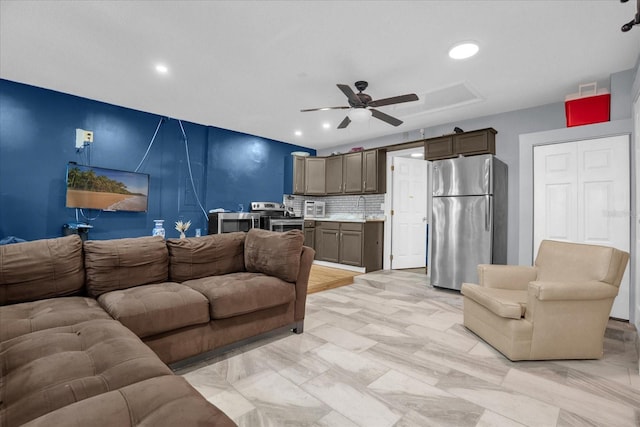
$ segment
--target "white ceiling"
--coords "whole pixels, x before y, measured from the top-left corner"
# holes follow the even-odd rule
[[[565,95],[576,91],[579,83],[594,81],[608,82],[610,73],[633,68],[640,55],[640,26],[622,34],[620,26],[634,18],[636,2],[602,1],[350,1],[1,1],[0,6],[0,77],[183,120],[235,130],[313,148],[321,149],[474,117],[563,101]],[[379,108],[405,122],[397,128],[374,119],[367,123],[353,123],[345,130],[334,129],[346,115],[344,110],[301,113],[302,108],[348,105],[335,83],[352,85],[357,79],[370,82],[366,92],[376,99],[415,92],[421,99],[414,103]],[[437,98],[426,94],[454,85],[480,98],[477,102],[436,111],[429,101]],[[448,48],[463,40],[475,40],[480,46],[479,55],[458,62],[447,58]],[[153,69],[159,61],[169,66],[169,74],[161,77]]]

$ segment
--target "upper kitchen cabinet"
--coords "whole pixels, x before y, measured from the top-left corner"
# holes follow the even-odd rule
[[[315,157],[305,157],[305,169],[304,173],[305,179],[305,194],[310,195],[326,195],[325,172],[325,158]]]
[[[456,157],[460,155],[495,154],[495,134],[498,132],[491,128],[444,136],[425,140],[425,156],[426,160],[436,160]]]
[[[343,156],[339,155],[325,158],[325,171],[326,193],[327,195],[334,194],[339,194],[343,193]]]
[[[284,194],[296,194],[301,195],[305,193],[305,156],[293,155],[285,156],[284,167]]]
[[[285,178],[293,182],[293,194],[316,195],[358,194],[373,193],[384,193],[386,189],[386,149],[375,149],[325,157],[294,157],[293,164],[293,172],[288,174],[285,171]],[[292,188],[285,185],[285,189]]]
[[[363,181],[362,186],[363,193],[386,193],[386,150],[379,150],[370,150],[362,152],[362,177]]]
[[[345,193],[362,193],[362,152],[353,152],[341,156],[343,159],[343,164],[344,168],[342,173],[343,179],[343,188]]]
[[[305,157],[299,156],[293,156],[293,194],[304,194],[305,190]]]

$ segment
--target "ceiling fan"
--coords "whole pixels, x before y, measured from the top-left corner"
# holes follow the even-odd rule
[[[335,109],[352,109],[352,113],[363,112],[365,117],[371,115],[376,118],[394,126],[398,126],[404,122],[383,112],[370,107],[378,107],[395,104],[414,101],[418,101],[418,96],[414,94],[409,94],[387,98],[377,100],[373,100],[369,95],[363,92],[368,86],[368,82],[364,81],[356,81],[355,86],[358,91],[357,95],[348,85],[340,84],[336,85],[347,97],[349,106],[328,107],[299,110],[302,112],[319,111]],[[344,120],[338,125],[338,129],[346,128],[353,120],[347,115]]]

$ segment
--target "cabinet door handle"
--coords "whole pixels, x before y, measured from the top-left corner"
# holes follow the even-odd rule
[[[366,187],[366,181],[367,180],[363,181],[363,189],[367,188]]]

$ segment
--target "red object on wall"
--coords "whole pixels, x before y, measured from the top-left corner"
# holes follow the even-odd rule
[[[609,121],[610,119],[610,93],[591,96],[565,101],[566,122],[568,127],[578,126]]]

